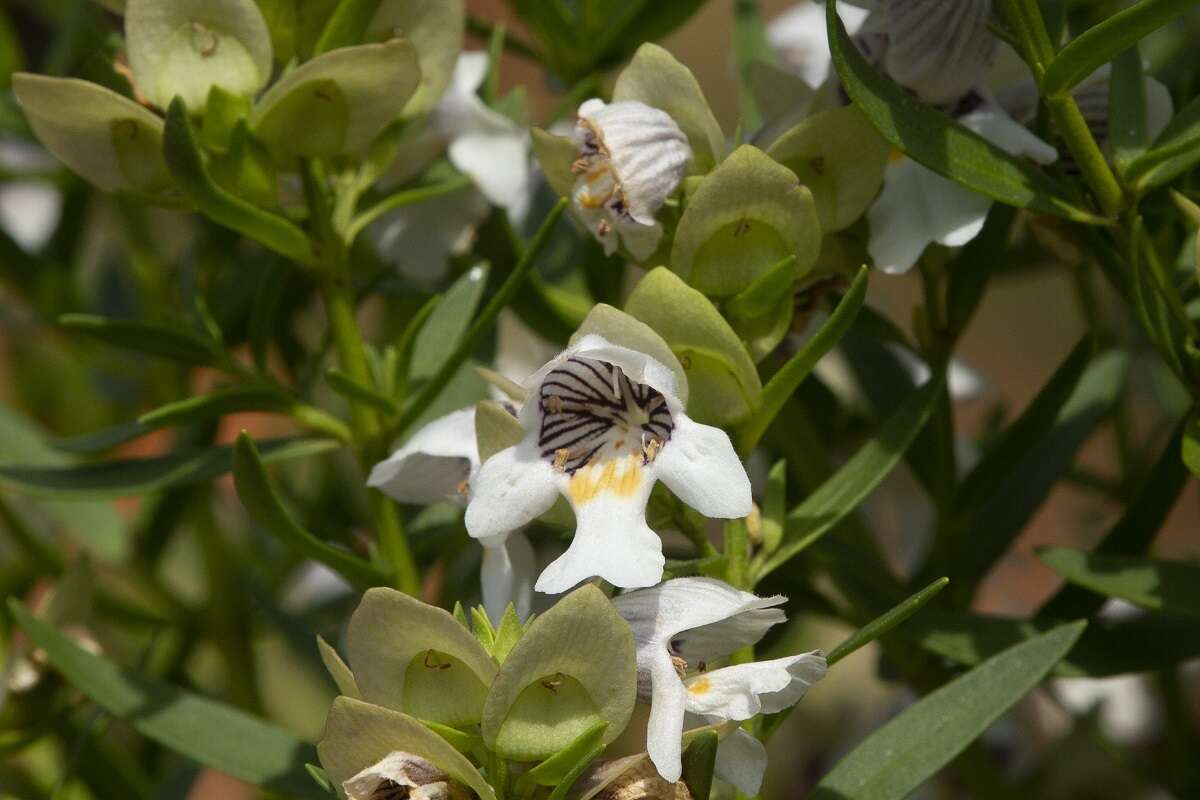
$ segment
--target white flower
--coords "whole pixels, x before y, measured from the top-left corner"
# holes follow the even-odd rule
[[[572,198],[577,213],[608,254],[615,252],[619,239],[636,259],[641,260],[653,254],[663,229],[654,216],[664,202],[675,190],[686,173],[692,154],[685,135],[668,113],[636,101],[625,101],[608,104],[592,98],[580,106],[573,136],[579,155],[572,168],[577,177]]]
[[[612,601],[633,630],[637,651],[640,699],[650,699],[651,709],[647,733],[647,751],[665,781],[676,781],[681,773],[681,737],[686,713],[698,714],[710,720],[746,720],[760,713],[774,713],[795,704],[826,671],[825,656],[819,651],[767,661],[739,664],[707,671],[707,664],[757,642],[770,627],[785,620],[784,611],[773,607],[785,602],[784,596],[761,598],[711,578],[678,578],[655,587],[627,593]],[[765,761],[761,743],[752,737],[728,737],[718,750],[718,774],[748,794],[757,794]],[[727,749],[723,759],[719,750]]]
[[[468,800],[472,795],[467,789],[434,764],[419,756],[399,751],[394,751],[375,764],[363,770],[342,784],[342,788],[348,800],[387,800],[394,798],[406,797],[410,800]]]
[[[926,247],[932,242],[951,247],[961,246],[975,238],[983,227],[992,200],[943,177],[906,157],[899,157],[891,160],[885,172],[883,190],[868,212],[870,235],[868,250],[876,266],[884,272],[896,274],[905,272],[913,266]],[[998,105],[985,100],[978,107],[958,117],[959,122],[1008,153],[1027,157],[1040,164],[1052,163],[1057,157],[1057,152],[1006,114]]]
[[[475,408],[471,407],[452,412],[431,422],[419,430],[387,459],[375,465],[368,478],[368,486],[379,489],[402,503],[425,504],[445,500],[465,506],[473,475],[480,467],[475,430]],[[524,534],[507,532],[503,535],[480,539],[484,548],[481,571],[481,587],[485,609],[492,620],[497,623],[511,601],[520,619],[528,617],[532,599],[532,580],[535,564],[533,549]]]
[[[458,56],[450,85],[431,115],[431,125],[447,142],[447,156],[455,167],[472,178],[478,188],[492,204],[506,209],[515,224],[520,224],[527,214],[534,184],[530,139],[527,130],[511,119],[488,107],[477,94],[489,68],[488,54],[481,52],[464,52]]]
[[[57,163],[38,147],[12,139],[0,140],[0,166],[17,176],[0,186],[0,228],[23,250],[29,253],[39,252],[47,243],[57,227],[61,214],[63,200],[60,190],[50,181],[20,178],[20,173],[31,171],[47,171],[57,167]]]
[[[768,43],[788,67],[798,73],[808,86],[814,89],[820,89],[833,72],[827,34],[825,5],[806,0],[788,9],[770,22],[767,28]],[[862,27],[870,12],[840,1],[837,5],[837,11],[849,36],[854,36]]]
[[[752,506],[749,479],[727,435],[722,430],[691,421],[682,408],[676,374],[651,356],[610,343],[598,335],[587,335],[540,369],[525,383],[531,394],[518,415],[525,432],[524,440],[486,460],[473,482],[465,520],[469,535],[483,539],[507,534],[546,512],[561,493],[576,513],[576,533],[568,550],[542,573],[534,587],[540,592],[559,593],[590,577],[598,576],[617,586],[631,588],[655,585],[661,578],[664,561],[659,538],[646,524],[645,509],[654,482],[661,480],[682,500],[708,517],[739,518],[749,514]]]
[[[887,37],[887,45],[883,63],[885,70],[895,81],[912,90],[925,102],[937,105],[954,103],[983,82],[994,55],[998,41],[987,28],[991,10],[991,0],[883,0],[880,8]]]

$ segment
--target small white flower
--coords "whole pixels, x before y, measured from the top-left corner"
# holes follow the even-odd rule
[[[819,651],[767,661],[734,665],[708,671],[707,664],[757,642],[770,627],[786,619],[783,610],[774,607],[786,602],[784,596],[761,598],[711,578],[678,578],[655,587],[627,593],[613,600],[617,609],[630,624],[636,642],[639,677],[639,698],[651,701],[646,750],[665,781],[677,781],[681,773],[681,736],[687,712],[715,721],[742,721],[761,713],[774,713],[795,704],[826,671],[825,656]],[[751,737],[729,737],[718,750],[718,773],[748,794],[757,794],[765,761],[761,743]],[[729,748],[723,759],[719,750]]]
[[[419,756],[399,751],[394,751],[375,764],[363,770],[342,784],[342,788],[348,800],[389,800],[406,796],[410,800],[468,800],[472,795],[467,789],[434,764]]]
[[[576,212],[609,254],[615,252],[619,239],[636,259],[641,260],[652,255],[662,234],[662,228],[654,216],[683,178],[693,156],[686,137],[673,119],[665,112],[636,101],[625,101],[608,104],[592,98],[580,106],[573,138],[579,154],[571,170],[578,175],[572,197]]]
[[[476,93],[487,75],[489,64],[488,54],[481,52],[465,52],[459,55],[449,87],[432,114],[431,125],[447,142],[447,156],[455,167],[472,178],[478,188],[491,203],[507,210],[514,223],[520,224],[527,214],[534,184],[530,137],[526,129],[511,119],[488,107]]]
[[[991,0],[883,0],[881,7],[887,40],[883,64],[886,71],[895,81],[912,90],[924,101],[936,105],[954,103],[983,81],[994,56],[998,41],[987,27],[991,12]]]
[[[897,274],[907,272],[931,242],[954,248],[964,245],[980,233],[992,203],[991,199],[949,180],[906,157],[898,157],[891,160],[885,172],[883,190],[868,212],[870,235],[868,250],[876,266],[886,273]],[[1010,154],[1027,157],[1039,164],[1052,163],[1057,157],[1056,151],[1009,116],[1000,106],[985,100],[978,107],[958,117],[960,123]]]
[[[375,465],[368,478],[368,486],[379,489],[401,503],[424,504],[445,500],[461,505],[466,504],[473,477],[480,467],[475,430],[475,408],[470,407],[450,413],[431,422],[419,430],[387,459]],[[484,606],[491,620],[497,623],[511,601],[521,620],[529,615],[532,598],[532,582],[535,565],[533,549],[524,534],[507,532],[503,535],[480,539],[484,549],[481,570],[481,586]]]
[[[727,435],[719,429],[696,423],[684,413],[674,372],[649,355],[610,343],[598,335],[587,335],[540,369],[525,383],[531,394],[518,415],[526,434],[522,441],[485,461],[474,480],[465,520],[469,535],[482,539],[505,535],[547,512],[561,493],[575,512],[576,532],[569,549],[543,571],[534,588],[541,592],[560,593],[595,575],[625,589],[650,586],[660,581],[664,562],[660,539],[645,523],[646,504],[655,482],[660,479],[682,500],[708,517],[737,518],[748,515],[752,507],[749,479]]]
[[[42,180],[24,180],[19,177],[22,172],[50,170],[57,167],[57,163],[38,147],[16,140],[0,140],[0,166],[17,176],[0,186],[0,229],[7,233],[20,248],[28,253],[37,253],[46,245],[59,223],[63,203],[61,191],[51,182]]]
[[[805,0],[787,10],[771,21],[767,27],[767,41],[787,67],[799,74],[808,86],[814,89],[821,88],[833,72],[827,34],[825,6],[812,0]],[[862,27],[871,12],[839,1],[837,11],[849,36],[854,36]]]

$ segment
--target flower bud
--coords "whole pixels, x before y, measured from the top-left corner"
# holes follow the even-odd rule
[[[343,783],[342,787],[349,800],[399,800],[404,797],[410,800],[469,800],[471,794],[466,788],[432,763],[418,756],[400,751],[394,751],[378,762],[360,772]]]
[[[675,121],[665,112],[636,101],[627,101],[608,104],[593,98],[580,106],[578,124],[573,136],[578,157],[571,170],[578,175],[572,195],[576,208],[585,223],[610,254],[616,250],[618,234],[635,259],[647,258],[653,251],[662,232],[654,216],[668,196],[673,193],[686,173],[692,154],[687,139]]]

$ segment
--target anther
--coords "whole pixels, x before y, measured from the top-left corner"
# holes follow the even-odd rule
[[[644,463],[650,463],[654,461],[664,445],[661,439],[652,436],[647,439],[646,434],[643,433],[642,451]]]
[[[570,456],[570,450],[566,448],[556,449],[553,464],[553,468],[559,471],[563,471]]]
[[[672,665],[681,679],[685,677],[688,664],[686,660],[680,656],[676,655],[670,655]]]
[[[557,395],[550,395],[546,397],[545,402],[547,407],[551,413],[557,414],[563,412],[563,399]]]

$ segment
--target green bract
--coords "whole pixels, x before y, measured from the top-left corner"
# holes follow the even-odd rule
[[[211,88],[217,86],[236,94],[251,95],[267,83],[272,65],[271,38],[261,12],[252,0],[129,0],[126,10],[125,27],[129,64],[139,88],[156,105],[165,108],[176,95],[182,96],[190,109],[202,110]]]
[[[668,343],[650,326],[627,313],[606,304],[597,304],[592,309],[568,342],[571,347],[585,336],[591,334],[599,335],[611,343],[649,355],[674,372],[677,378],[679,400],[686,405],[688,398],[688,380],[685,370]]]
[[[737,335],[709,300],[700,292],[688,286],[669,269],[659,266],[644,277],[627,300],[625,308],[628,313],[644,322],[664,339],[678,358],[687,376],[690,389],[689,416],[699,421],[722,424],[741,420],[757,408],[762,386],[753,361]]]
[[[332,156],[362,149],[389,124],[397,118],[417,88],[420,78],[416,49],[405,39],[394,39],[385,43],[342,48],[320,55],[288,73],[265,93],[253,109],[250,120],[255,133],[265,141],[284,150],[306,156]]]
[[[342,783],[396,751],[406,752],[424,758],[476,792],[482,800],[496,800],[491,787],[470,761],[445,740],[409,715],[346,697],[339,697],[334,702],[327,719],[323,737],[317,747],[321,763],[335,786],[340,787]]]
[[[624,729],[634,708],[637,681],[633,639],[628,625],[601,591],[589,585],[572,592],[532,623],[508,655],[487,696],[481,728],[486,745],[504,757],[524,761],[545,759],[566,747],[598,721],[609,723],[602,741],[611,743]]]
[[[464,9],[462,0],[382,0],[367,28],[367,39],[373,41],[381,41],[401,36],[414,44],[420,69],[420,83],[404,111],[405,117],[414,117],[429,111],[437,102],[449,83],[462,45],[464,25]]]
[[[575,177],[571,171],[571,165],[576,157],[576,147],[568,137],[555,135],[536,127],[530,130],[534,154],[542,168],[546,180],[554,191],[562,197],[571,197]]]
[[[868,208],[881,187],[890,148],[854,105],[816,113],[786,132],[768,148],[767,153],[795,173],[801,182],[811,190],[822,229],[826,233],[841,230],[857,220]]]
[[[367,591],[351,619],[347,634],[347,652],[354,679],[363,699],[368,702],[405,712],[417,718],[452,726],[466,725],[479,721],[484,697],[496,671],[495,663],[477,640],[446,611],[426,604],[395,590],[378,587]]]
[[[811,193],[798,183],[795,175],[755,147],[744,145],[733,153],[698,185],[679,221],[671,254],[671,267],[689,284],[712,297],[727,297],[742,292],[784,258],[795,256],[791,266],[795,279],[807,272],[819,254],[821,234]]]
[[[35,133],[48,150],[75,172],[105,191],[135,193],[160,202],[170,202],[171,181],[161,154],[163,120],[126,97],[91,82],[22,73],[13,76],[14,91]]]
[[[649,43],[641,45],[630,63],[619,76],[613,90],[613,101],[639,101],[669,114],[688,138],[694,155],[689,171],[693,174],[704,174],[719,163],[725,152],[725,138],[693,74],[669,53],[657,45]]]
[[[485,461],[496,453],[520,442],[524,435],[524,431],[516,417],[494,402],[484,401],[475,406],[475,426],[477,446],[480,462]]]

